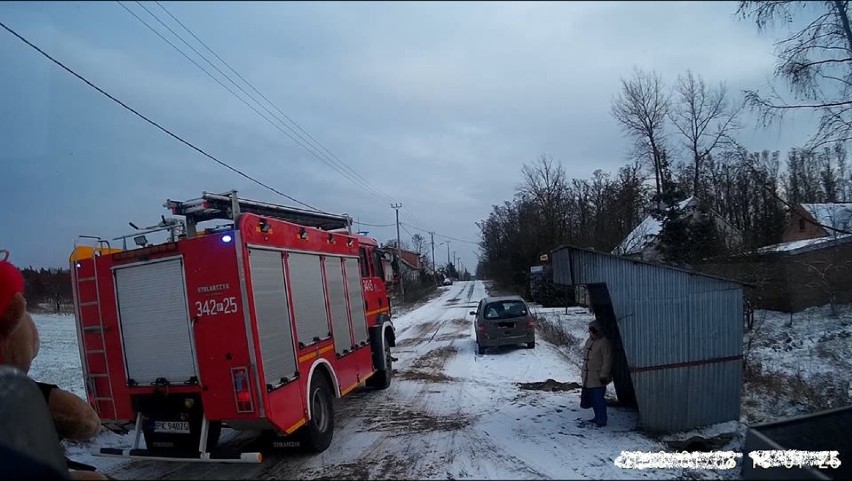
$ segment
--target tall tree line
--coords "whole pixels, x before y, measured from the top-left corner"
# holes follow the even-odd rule
[[[612,103],[611,113],[634,144],[631,163],[613,174],[595,170],[591,179],[568,179],[560,164],[545,156],[523,167],[524,180],[512,199],[494,207],[488,218],[480,222],[482,257],[477,273],[507,284],[524,285],[528,266],[538,262],[538,255],[564,243],[609,251],[649,214],[663,226],[659,237],[667,242],[666,261],[683,263],[689,255],[709,255],[715,250],[706,241],[718,242],[720,237],[713,222],[695,227],[679,209],[679,201],[690,195],[700,200],[702,214],[716,214],[743,234],[742,250],[780,242],[788,207],[798,203],[852,202],[852,179],[847,169],[845,142],[852,140],[852,32],[848,1],[804,2],[777,0],[739,2],[738,13],[764,31],[776,26],[790,30],[776,43],[776,77],[787,82],[792,98],[785,98],[774,90],[768,94],[747,90],[742,102],[731,101],[724,84],[712,86],[690,71],[677,78],[670,89],[658,74],[637,69],[623,82]],[[767,124],[789,112],[805,111],[819,114],[817,130],[807,145],[789,150],[783,162],[779,151],[750,152],[736,143],[743,105],[757,111]],[[799,30],[792,29],[794,19],[804,19]]]
[[[630,162],[614,173],[595,170],[589,179],[569,179],[561,164],[546,154],[520,168],[523,181],[517,186],[513,198],[493,207],[488,217],[479,223],[482,254],[477,274],[508,285],[525,286],[530,265],[539,264],[539,256],[560,245],[569,244],[611,252],[649,215],[656,217],[662,226],[661,238],[666,262],[686,265],[697,258],[725,254],[722,239],[713,222],[685,222],[685,214],[677,209],[679,202],[692,195],[699,199],[704,220],[716,215],[743,235],[741,248],[747,250],[780,242],[786,224],[787,206],[802,203],[837,202],[852,201],[852,179],[846,165],[847,153],[842,142],[816,149],[806,146],[791,149],[782,162],[781,151],[750,152],[737,143],[734,136],[739,126],[740,110],[728,100],[724,84],[710,89],[701,77],[687,71],[668,91],[659,75],[636,70],[631,79],[622,82],[622,93],[614,99],[613,114],[636,145]]]
[[[540,255],[561,244],[573,244],[600,250],[612,250],[641,220],[646,213],[650,190],[640,165],[632,164],[622,167],[613,175],[597,169],[591,179],[569,179],[560,163],[545,154],[533,162],[525,165],[522,170],[524,181],[517,187],[514,197],[500,205],[495,205],[487,218],[477,223],[481,236],[480,246],[482,253],[476,275],[497,280],[503,284],[520,286],[526,283],[529,266],[537,264]]]
[[[68,304],[72,302],[72,288],[70,271],[67,269],[35,269],[30,266],[21,270],[23,276],[25,280],[25,294],[29,306],[35,307],[39,304],[49,304],[54,308],[59,304]]]
[[[589,179],[569,178],[561,164],[549,156],[543,155],[522,167],[523,178],[511,199],[493,207],[487,218],[479,222],[481,256],[476,275],[493,279],[505,285],[525,286],[530,266],[541,263],[538,257],[563,243],[611,253],[648,215],[658,215],[665,221],[666,209],[657,210],[655,176],[637,160],[625,165],[613,174],[597,169]],[[698,196],[708,208],[743,234],[743,251],[780,242],[787,222],[787,204],[852,201],[852,177],[846,167],[846,150],[840,145],[815,152],[800,148],[791,149],[782,163],[780,151],[750,152],[738,146],[703,157],[698,178],[701,191]],[[691,160],[675,162],[670,171],[671,185],[664,190],[674,193],[676,200],[693,194],[696,178]],[[704,232],[704,238],[714,234]]]

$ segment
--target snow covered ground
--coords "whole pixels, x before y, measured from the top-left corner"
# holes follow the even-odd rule
[[[753,330],[744,338],[744,354],[748,366],[743,401],[744,421],[755,423],[852,404],[852,378],[849,374],[852,370],[852,306],[837,306],[837,316],[833,316],[828,305],[790,314],[768,311],[756,311]]]
[[[30,375],[34,380],[55,384],[80,396],[86,398],[82,375],[81,360],[78,344],[75,321],[73,315],[34,314],[33,318],[37,326],[41,340],[40,352],[32,363]],[[104,429],[92,443],[79,443],[65,440],[66,451],[69,457],[76,461],[97,466],[104,470],[112,469],[128,461],[122,459],[95,457],[89,453],[91,446],[110,447],[129,446],[133,439],[130,434],[120,435]]]
[[[130,446],[134,433],[119,435],[105,430],[92,444],[68,444],[70,458],[95,465],[118,479],[159,478],[406,478],[447,479],[612,478],[737,478],[739,471],[687,472],[679,470],[623,470],[612,463],[622,450],[641,451],[672,450],[660,441],[636,430],[636,413],[619,407],[609,407],[609,425],[603,429],[581,427],[576,419],[592,417],[591,411],[579,409],[579,391],[569,384],[579,382],[580,346],[592,316],[584,308],[532,308],[539,318],[536,349],[497,347],[480,356],[476,354],[471,312],[487,290],[480,281],[443,286],[435,298],[395,313],[398,344],[393,353],[398,359],[393,385],[386,391],[359,390],[337,403],[335,437],[329,450],[317,456],[283,452],[269,457],[260,465],[231,465],[127,460],[89,456],[91,446]],[[755,330],[744,338],[749,364],[760,371],[744,388],[743,421],[761,421],[814,409],[807,404],[815,399],[803,397],[803,386],[829,382],[848,390],[852,355],[852,309],[843,309],[839,318],[830,318],[827,309],[813,309],[793,316],[778,313],[756,312]],[[38,380],[55,383],[83,396],[79,353],[73,316],[35,315],[42,339],[42,349],[30,373]],[[714,426],[709,431],[730,432],[743,426]],[[707,434],[706,430],[675,435],[685,439],[698,434]],[[223,432],[223,443],[236,437],[237,432]],[[550,380],[547,386],[529,385]],[[725,448],[738,448],[735,442]]]
[[[338,403],[333,445],[319,456],[286,453],[270,456],[261,465],[232,465],[126,460],[88,456],[89,445],[68,445],[70,458],[96,465],[118,479],[159,478],[396,478],[455,479],[604,478],[678,478],[684,474],[679,470],[623,470],[612,462],[624,450],[658,451],[667,447],[635,430],[636,413],[611,406],[609,425],[603,429],[580,427],[577,418],[591,418],[591,410],[580,410],[578,389],[550,391],[522,385],[551,379],[559,383],[579,382],[578,366],[559,348],[539,337],[536,349],[504,347],[490,350],[484,355],[476,355],[471,311],[486,291],[482,282],[460,282],[442,289],[438,297],[395,318],[398,342],[393,354],[399,359],[393,385],[386,391],[359,390]],[[73,316],[40,315],[35,317],[42,335],[42,351],[33,366],[32,375],[39,380],[56,383],[82,395],[83,389]],[[92,446],[130,445],[133,432],[122,436],[104,431]],[[588,322],[589,315],[578,312],[573,315],[578,327]],[[234,433],[222,433],[226,441]]]

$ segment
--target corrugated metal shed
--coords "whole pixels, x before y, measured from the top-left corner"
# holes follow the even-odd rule
[[[641,428],[654,431],[685,430],[705,425],[739,419],[742,384],[743,286],[734,281],[574,247],[566,246],[552,251],[554,282],[567,285],[586,285],[594,313],[614,346],[614,364],[613,379],[619,401],[638,406]]]

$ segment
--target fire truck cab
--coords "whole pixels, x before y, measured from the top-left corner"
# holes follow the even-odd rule
[[[126,243],[120,250],[99,239],[94,247],[76,246],[70,258],[80,350],[88,399],[105,424],[134,422],[137,436],[131,448],[102,448],[94,454],[133,457],[241,462],[261,462],[261,453],[218,453],[215,449],[222,425],[239,430],[258,430],[286,437],[315,452],[324,451],[331,443],[334,427],[333,398],[345,396],[364,383],[381,390],[390,386],[395,335],[385,286],[381,252],[375,239],[351,234],[351,219],[347,216],[314,212],[241,199],[231,194],[209,194],[187,202],[167,201],[165,207],[186,220],[164,219],[160,224],[117,239]],[[169,241],[150,245],[145,235],[159,230],[168,231]],[[225,226],[201,229],[198,223],[218,219],[229,221]],[[127,249],[126,240],[132,236],[138,248]],[[140,436],[144,436],[145,449],[140,449]]]

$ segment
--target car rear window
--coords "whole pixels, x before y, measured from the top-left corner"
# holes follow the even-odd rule
[[[527,315],[527,308],[525,302],[518,300],[508,300],[489,303],[485,306],[484,315],[485,319],[503,319],[523,316]]]

